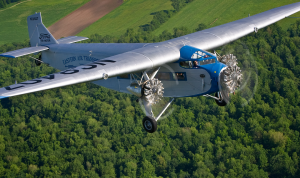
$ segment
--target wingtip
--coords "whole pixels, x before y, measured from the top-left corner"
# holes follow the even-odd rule
[[[1,55],[0,53],[0,57],[4,57],[13,58],[17,58],[15,56],[7,55]]]
[[[0,99],[8,98],[8,96],[0,96]]]

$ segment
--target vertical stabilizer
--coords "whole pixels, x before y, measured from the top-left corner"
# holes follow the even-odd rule
[[[42,22],[41,12],[32,15],[27,18],[28,29],[30,41],[31,46],[42,46],[52,44],[58,44],[57,40],[56,40],[44,25]]]

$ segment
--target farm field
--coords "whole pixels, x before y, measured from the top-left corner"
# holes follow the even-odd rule
[[[138,30],[140,26],[149,23],[153,18],[152,13],[163,10],[169,10],[174,8],[171,5],[171,0],[127,0],[120,6],[99,20],[82,31],[77,35],[84,36],[89,36],[93,34],[97,33],[101,35],[106,35],[119,36],[123,34],[128,28],[132,28]]]
[[[273,0],[253,0],[249,1],[229,0],[224,1],[220,0],[196,0],[185,7],[171,18],[165,23],[161,27],[154,31],[154,34],[158,35],[165,30],[171,30],[175,27],[182,26],[190,28],[188,29],[193,29],[197,28],[198,24],[203,23],[209,28],[237,20],[243,18],[248,17],[248,14],[253,15],[278,7],[298,2],[298,0],[287,0],[283,1]],[[284,28],[288,28],[290,24],[295,22],[298,19],[292,19],[288,18],[290,19],[285,19],[279,22]],[[300,13],[293,15],[296,16],[300,16]]]
[[[28,16],[36,12],[42,12],[43,22],[47,27],[51,25],[57,21],[70,13],[84,4],[90,0],[49,0],[45,1],[37,0],[29,0],[19,4],[15,3],[11,4],[4,9],[0,9],[0,24],[1,28],[0,33],[0,45],[10,42],[18,42],[23,40],[28,39],[27,20],[27,16]]]
[[[191,30],[197,28],[198,24],[203,23],[210,27],[216,26],[236,20],[249,16],[247,14],[253,15],[277,7],[297,2],[297,0],[287,0],[283,1],[273,0],[253,0],[249,1],[229,0],[224,1],[220,0],[194,0],[194,1],[182,9],[159,28],[152,33],[158,35],[165,30],[172,31],[173,28],[183,26],[187,27]],[[89,36],[96,33],[100,35],[104,35],[119,36],[125,32],[127,28],[131,28],[138,30],[140,26],[149,23],[153,17],[151,13],[163,10],[173,9],[170,0],[154,0],[149,1],[141,0],[131,0],[123,2],[125,3],[93,24],[78,34],[82,36]],[[281,21],[278,23],[286,29],[290,24],[295,22],[297,19],[288,18]],[[300,12],[292,16],[300,16]]]

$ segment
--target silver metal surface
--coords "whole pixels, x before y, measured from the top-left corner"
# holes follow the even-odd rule
[[[127,44],[121,45],[117,48],[112,48],[112,44],[57,44],[57,41],[53,41],[50,35],[50,42],[42,42],[37,39],[39,34],[34,31],[39,30],[45,33],[48,33],[40,21],[40,26],[35,22],[30,22],[30,17],[35,17],[39,16],[29,16],[28,26],[32,46],[41,45],[47,45],[50,49],[42,53],[43,61],[58,69],[66,68],[63,62],[67,58],[74,57],[74,59],[80,56],[87,56],[90,61],[82,61],[85,65],[81,65],[79,61],[74,68],[33,80],[31,80],[0,89],[0,98],[13,96],[54,88],[90,81],[103,79],[103,75],[106,74],[110,77],[120,76],[119,75],[143,71],[177,61],[180,57],[180,48],[185,45],[189,45],[199,49],[208,50],[224,45],[248,34],[254,32],[254,28],[260,29],[295,13],[300,10],[300,2],[277,8],[249,17],[226,24],[163,42],[151,44],[132,44],[136,47],[131,46],[127,47]],[[108,53],[103,49],[97,47],[102,46],[110,51]],[[99,64],[95,64],[94,60]]]
[[[174,98],[172,98],[166,105],[163,109],[155,119],[156,121],[159,120],[162,115],[170,105],[174,100]]]
[[[69,44],[85,40],[89,39],[86,37],[72,36],[68,36],[70,37],[61,38],[63,39],[59,39],[56,41],[60,44]]]
[[[149,116],[154,117],[154,115],[152,111],[152,105],[148,102],[146,101],[144,97],[142,97],[140,101],[140,103],[141,101],[145,109],[146,116]]]
[[[0,56],[5,57],[14,58],[30,54],[36,53],[42,51],[48,50],[49,48],[45,46],[38,46],[36,47],[29,47],[16,50],[0,54]]]
[[[209,97],[217,100],[221,100],[221,98],[215,97],[211,95],[207,94],[202,96],[207,97]]]
[[[152,105],[153,104],[155,104],[160,101],[163,96],[164,91],[163,90],[163,83],[157,79],[155,78],[154,78],[146,81],[143,86],[143,92],[142,97],[145,98],[146,101]]]
[[[135,83],[133,83],[126,88],[129,92],[138,97],[141,97],[142,95],[142,88],[139,84]]]
[[[41,13],[36,13],[32,15],[27,17],[27,21],[29,37],[31,46],[43,46],[51,44],[58,44],[57,40],[55,39],[44,25],[42,22],[42,20]]]

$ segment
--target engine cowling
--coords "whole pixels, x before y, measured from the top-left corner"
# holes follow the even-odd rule
[[[242,76],[242,72],[238,66],[236,65],[238,64],[236,56],[235,56],[232,54],[227,54],[229,55],[224,55],[220,57],[218,57],[218,60],[222,63],[223,63],[228,67],[224,67],[221,71],[219,75],[219,89],[221,93],[222,97],[222,99],[228,103],[229,101],[229,94],[234,94],[236,90],[240,87],[243,78]]]

